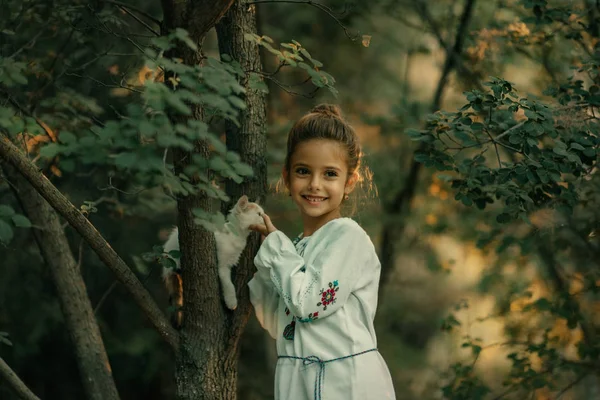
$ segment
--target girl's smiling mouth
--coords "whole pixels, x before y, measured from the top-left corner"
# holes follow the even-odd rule
[[[327,197],[313,196],[306,195],[302,195],[302,197],[310,203],[312,204],[316,204],[322,202],[327,199]]]

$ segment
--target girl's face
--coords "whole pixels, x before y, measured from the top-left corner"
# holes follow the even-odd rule
[[[333,219],[340,217],[340,206],[345,195],[351,192],[356,182],[356,175],[348,177],[347,157],[344,146],[336,141],[325,139],[313,139],[298,144],[290,159],[290,168],[289,172],[284,169],[283,174],[286,185],[290,192],[292,199],[298,207],[303,217],[305,229],[305,235],[310,234],[323,225]]]

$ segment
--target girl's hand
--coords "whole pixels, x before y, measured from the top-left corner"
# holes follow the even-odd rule
[[[249,226],[249,229],[258,232],[262,235],[263,239],[271,233],[276,231],[277,229],[272,223],[269,216],[267,214],[263,214],[262,216],[264,221],[264,225],[253,225]]]

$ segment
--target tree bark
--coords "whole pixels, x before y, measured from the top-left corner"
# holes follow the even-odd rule
[[[57,214],[26,180],[12,166],[4,164],[3,169],[23,209],[35,227],[33,233],[41,253],[51,272],[57,292],[69,335],[73,343],[81,379],[87,398],[95,400],[112,399],[119,399],[109,361],[86,289],[85,284],[73,255]]]
[[[239,154],[242,160],[253,167],[254,175],[237,184],[229,179],[226,183],[226,192],[234,202],[245,193],[252,200],[264,203],[267,191],[266,132],[266,95],[249,87],[249,75],[245,74],[240,83],[246,88],[245,100],[247,108],[239,117],[240,127],[230,122],[226,127],[226,140],[228,149]],[[216,27],[220,54],[226,54],[239,63],[244,71],[253,71],[258,73],[262,72],[262,63],[259,49],[257,45],[244,39],[244,33],[257,33],[257,11],[255,5],[246,6],[237,0],[231,7]],[[239,350],[239,341],[251,312],[247,282],[252,278],[255,269],[253,259],[260,245],[259,234],[252,234],[238,265],[232,271],[234,283],[237,289],[238,307],[228,320],[228,331],[229,345],[227,359],[231,362],[237,382],[237,366]],[[222,212],[227,212],[231,205],[223,204]]]
[[[384,287],[394,266],[395,254],[395,244],[400,240],[405,228],[407,215],[410,208],[410,203],[414,197],[422,164],[416,161],[413,154],[411,165],[401,190],[396,194],[391,202],[384,207],[387,217],[383,227],[380,254],[382,269],[381,273],[380,288]],[[449,75],[459,62],[465,37],[474,6],[476,0],[466,0],[454,41],[453,48],[446,48],[446,56],[441,76],[438,82],[431,108],[432,113],[440,109],[444,91],[447,86]],[[427,7],[424,3],[417,2],[418,7]],[[436,33],[441,45],[445,41]],[[422,150],[422,144],[417,149],[415,153]]]
[[[193,208],[199,208],[212,212],[211,200],[201,193],[177,198],[179,236],[183,288],[183,321],[180,334],[181,344],[176,356],[176,382],[178,399],[235,399],[236,393],[237,360],[236,355],[238,337],[230,335],[231,321],[236,318],[231,311],[225,309],[222,299],[216,265],[216,256],[214,238],[212,234],[194,223]],[[183,46],[173,49],[169,55],[182,59],[185,64],[198,65],[203,61],[202,44],[206,34],[231,6],[234,0],[182,1],[162,0],[164,17],[162,33],[167,34],[177,28],[186,29],[194,42],[198,44],[199,51],[195,51]],[[192,155],[197,154],[206,159],[210,158],[210,148],[206,142],[198,141],[192,154],[181,150],[174,152],[173,159],[176,174],[181,173],[191,161]],[[192,118],[200,120],[204,117],[200,106],[192,106],[193,114]],[[178,116],[171,116],[175,120],[183,120]],[[197,178],[191,177],[193,183]]]
[[[28,400],[40,400],[25,384],[2,358],[0,358],[0,375],[8,384],[21,399]]]
[[[178,348],[179,342],[178,335],[148,292],[143,286],[137,277],[83,214],[59,191],[17,147],[12,144],[8,138],[0,136],[0,157],[17,170],[55,210],[73,226],[104,263],[114,272],[118,280],[122,283],[163,338],[168,343],[174,348]]]

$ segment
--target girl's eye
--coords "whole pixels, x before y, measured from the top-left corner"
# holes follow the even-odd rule
[[[328,177],[336,177],[338,176],[337,172],[333,170],[328,170],[330,171],[326,171],[325,174]]]
[[[303,175],[308,174],[309,172],[307,168],[299,167],[301,168],[297,168],[295,172],[298,174]]]

